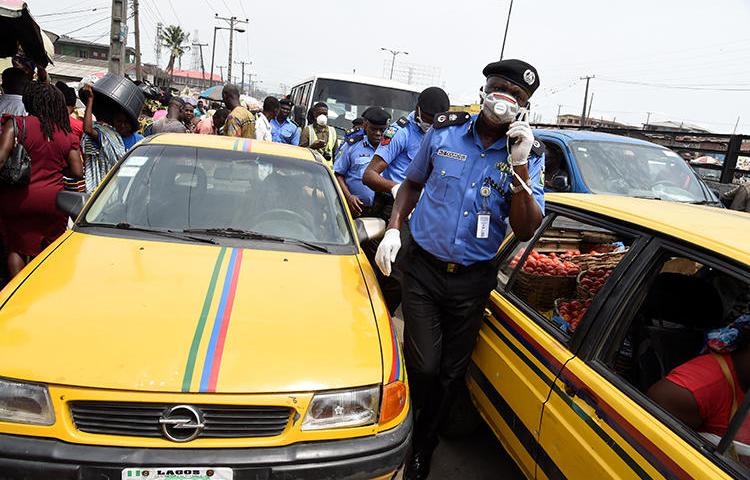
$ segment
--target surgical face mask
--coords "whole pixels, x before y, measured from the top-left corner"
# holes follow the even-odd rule
[[[328,117],[324,114],[321,114],[316,117],[316,121],[317,125],[322,126],[326,126],[327,124]]]
[[[497,93],[483,94],[482,110],[488,120],[492,123],[499,125],[508,124],[514,121],[520,111],[520,107],[516,99],[509,94],[496,92]]]
[[[421,116],[421,112],[418,110],[417,112],[416,119],[421,130],[425,133],[431,128],[432,124],[428,122],[423,121]]]

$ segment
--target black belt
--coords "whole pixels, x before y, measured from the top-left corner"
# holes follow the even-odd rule
[[[415,240],[413,244],[416,252],[428,263],[434,266],[438,269],[445,272],[454,274],[461,273],[484,268],[494,263],[494,260],[480,261],[467,266],[458,263],[446,262],[436,257],[418,245]]]

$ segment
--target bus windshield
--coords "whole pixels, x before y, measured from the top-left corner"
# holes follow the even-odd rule
[[[325,102],[329,109],[329,125],[345,130],[351,128],[352,120],[360,116],[365,109],[371,106],[379,106],[383,108],[391,115],[392,121],[409,114],[415,107],[419,93],[387,87],[320,78],[317,82],[313,96],[313,104],[317,102]]]

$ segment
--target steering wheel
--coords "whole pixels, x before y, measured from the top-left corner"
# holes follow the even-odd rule
[[[283,217],[291,218],[291,222],[299,223],[309,228],[308,220],[299,213],[286,209],[272,209],[261,214],[255,219],[255,223],[259,224],[271,220],[285,220]]]

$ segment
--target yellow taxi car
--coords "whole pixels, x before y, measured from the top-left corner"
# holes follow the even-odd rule
[[[467,378],[471,399],[526,477],[542,479],[700,479],[749,478],[748,446],[750,395],[744,395],[750,362],[736,352],[727,358],[735,374],[732,381],[721,372],[719,361],[703,356],[706,334],[745,317],[750,311],[750,215],[707,207],[602,195],[550,194],[543,224],[530,243],[509,239],[502,249],[498,286],[491,296]],[[670,390],[697,403],[689,408],[700,414],[698,421],[687,421],[688,415],[673,406],[678,399],[659,395],[655,386],[678,381]],[[709,374],[685,374],[698,360],[712,366],[712,386],[707,390],[692,389],[693,383],[709,382]],[[726,402],[701,403],[704,394],[717,395]],[[737,400],[733,408],[730,400],[734,391]]]
[[[114,479],[227,480],[293,478],[390,478],[402,463],[411,439],[411,414],[402,356],[374,275],[358,243],[383,233],[382,221],[371,219],[352,221],[332,173],[315,153],[297,147],[216,136],[165,134],[146,139],[118,164],[80,213],[74,227],[36,259],[0,293],[0,479]],[[57,204],[73,215],[83,206],[79,193],[61,193]]]

